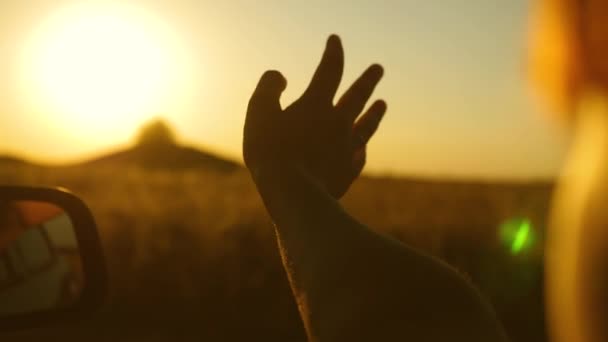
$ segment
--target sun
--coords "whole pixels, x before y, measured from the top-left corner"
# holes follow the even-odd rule
[[[172,84],[173,67],[176,63],[171,54],[170,40],[159,23],[136,9],[126,7],[89,5],[62,9],[49,17],[35,32],[27,49],[25,70],[30,92],[34,92],[37,100],[62,118],[63,125],[74,129],[109,134],[118,128],[132,127],[163,110],[162,101]]]

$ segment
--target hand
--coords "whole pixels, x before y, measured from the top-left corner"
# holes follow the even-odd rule
[[[261,78],[250,100],[245,124],[243,153],[246,165],[254,174],[257,169],[263,166],[279,167],[284,163],[296,164],[311,176],[335,198],[341,198],[352,183],[360,174],[365,164],[367,143],[376,131],[386,109],[386,104],[382,100],[375,101],[364,114],[360,115],[383,73],[382,66],[373,64],[356,80],[334,106],[333,101],[343,73],[344,59],[342,46],[339,38],[333,35],[329,37],[323,57],[307,89],[300,98],[285,109],[281,109],[279,99],[287,83],[284,77],[277,71],[267,71]]]

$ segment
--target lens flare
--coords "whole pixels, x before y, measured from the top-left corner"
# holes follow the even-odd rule
[[[529,219],[525,218],[516,218],[505,221],[500,227],[500,236],[503,243],[513,255],[518,255],[530,250],[534,246],[535,240],[534,229]]]

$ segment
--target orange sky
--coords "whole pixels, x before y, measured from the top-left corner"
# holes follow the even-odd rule
[[[473,0],[450,4],[439,0],[413,1],[385,1],[381,7],[376,1],[268,1],[262,6],[257,2],[243,0],[218,2],[173,0],[87,1],[87,11],[72,10],[83,6],[81,1],[57,1],[29,0],[0,3],[0,107],[0,153],[20,154],[35,160],[58,162],[77,160],[116,146],[129,144],[136,129],[142,122],[161,113],[175,126],[183,141],[221,152],[234,159],[240,159],[241,132],[247,100],[261,73],[270,68],[281,70],[290,82],[282,101],[286,105],[303,90],[319,58],[328,34],[337,33],[342,36],[346,54],[345,84],[351,81],[370,63],[380,62],[387,72],[376,94],[388,102],[388,113],[378,135],[370,145],[369,170],[376,173],[398,173],[457,177],[510,178],[552,177],[560,167],[565,147],[566,136],[534,107],[527,91],[523,64],[527,15],[527,0]],[[146,44],[163,50],[163,56],[156,65],[146,59],[154,70],[163,69],[157,92],[142,93],[141,87],[157,81],[136,82],[149,75],[144,67],[133,83],[121,82],[122,87],[99,88],[130,100],[141,95],[145,99],[120,108],[120,102],[97,102],[84,114],[83,103],[87,98],[87,87],[69,88],[62,78],[46,88],[36,86],[39,77],[36,65],[48,65],[46,53],[34,53],[38,37],[48,43],[55,39],[48,23],[59,22],[57,32],[77,21],[97,11],[118,18],[146,36]],[[79,66],[79,58],[66,62],[70,70],[80,67],[99,71],[95,59]],[[67,47],[87,60],[87,51],[102,47],[78,45]],[[86,82],[88,76],[79,71],[72,74],[73,82]],[[81,101],[58,106],[54,101],[63,96],[66,103],[76,99]],[[76,13],[58,20],[58,13]],[[48,89],[58,89],[62,93],[51,96]],[[96,76],[106,81],[106,72],[99,72]]]

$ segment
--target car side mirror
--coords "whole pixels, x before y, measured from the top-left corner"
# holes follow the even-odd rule
[[[105,294],[106,284],[106,274],[104,260],[96,226],[90,211],[80,199],[67,191],[56,189],[7,186],[0,186],[0,331],[13,330],[34,327],[47,321],[78,317],[100,305]]]

